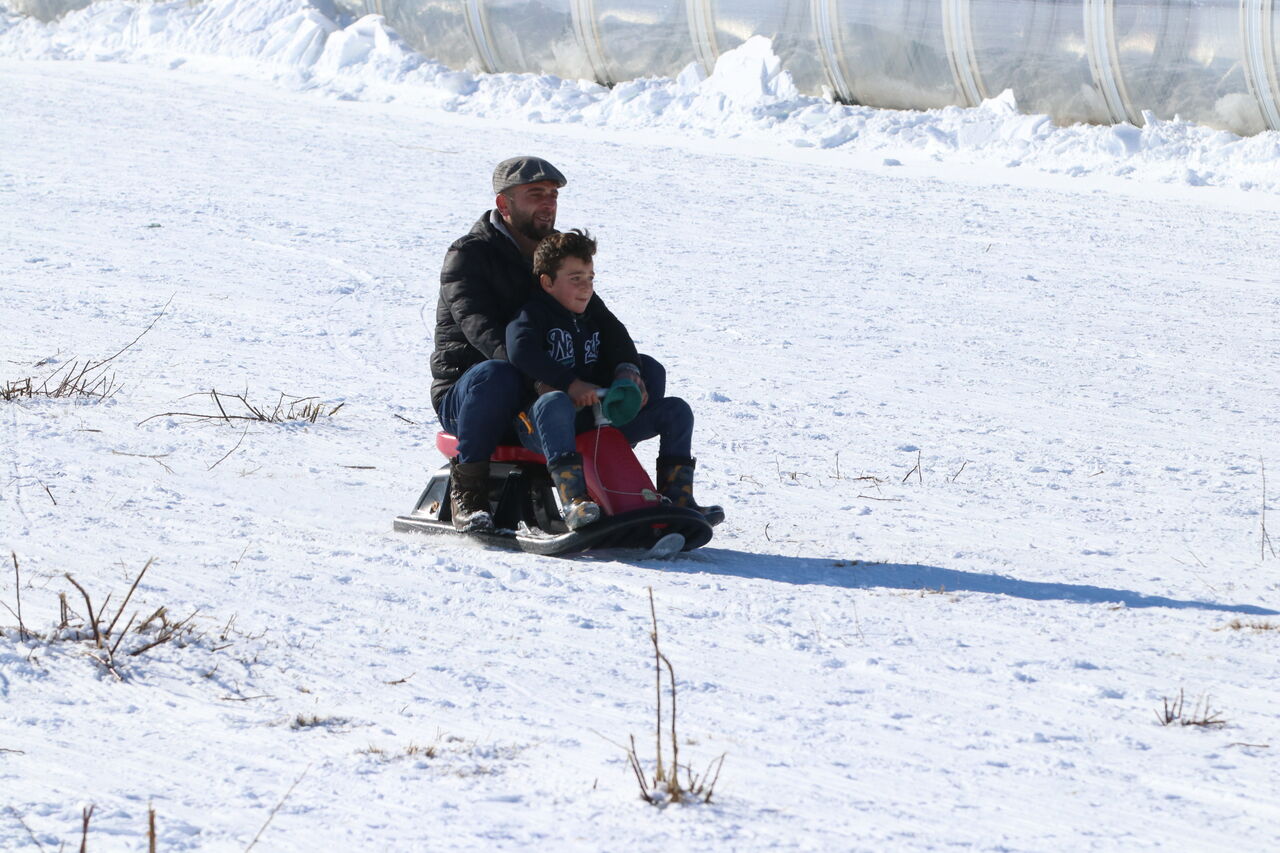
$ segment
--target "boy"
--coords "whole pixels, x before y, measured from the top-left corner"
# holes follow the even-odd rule
[[[625,328],[605,336],[595,315],[593,256],[597,245],[587,232],[577,229],[544,237],[535,251],[533,267],[540,289],[506,328],[506,347],[509,360],[532,381],[536,399],[517,419],[516,430],[523,445],[545,456],[569,529],[577,529],[599,519],[600,507],[588,498],[580,455],[575,448],[575,435],[594,426],[591,404],[601,401],[610,385],[627,385],[638,372],[636,348]],[[656,485],[659,493],[674,505],[694,509],[715,526],[725,519],[722,507],[697,505],[692,493],[695,460],[690,456],[694,414],[681,398],[665,397],[648,406],[643,398],[635,418],[613,423],[631,444],[660,435]]]

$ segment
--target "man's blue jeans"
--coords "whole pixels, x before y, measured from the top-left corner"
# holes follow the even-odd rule
[[[526,380],[514,366],[504,361],[489,360],[471,367],[446,393],[441,402],[439,417],[442,428],[458,438],[458,460],[463,463],[489,460],[498,445],[505,439],[511,439],[511,424],[525,403]],[[646,355],[640,355],[640,368],[651,402],[635,420],[640,421],[646,410],[664,397],[666,372],[660,363]],[[644,438],[656,435],[656,430]]]

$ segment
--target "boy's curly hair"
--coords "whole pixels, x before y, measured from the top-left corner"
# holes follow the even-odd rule
[[[566,258],[575,257],[590,264],[597,249],[597,241],[584,229],[573,229],[569,231],[554,233],[543,239],[536,248],[533,260],[533,271],[535,276],[547,275],[553,279]]]

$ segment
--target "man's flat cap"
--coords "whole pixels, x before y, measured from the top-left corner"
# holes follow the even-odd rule
[[[495,193],[502,193],[516,186],[543,181],[552,181],[559,187],[566,185],[567,180],[557,168],[542,158],[529,156],[521,156],[507,159],[497,165],[493,175],[493,186]]]

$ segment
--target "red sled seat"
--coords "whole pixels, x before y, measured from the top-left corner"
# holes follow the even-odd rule
[[[626,438],[615,428],[606,426],[578,434],[576,444],[583,459],[584,474],[590,496],[609,515],[617,515],[628,511],[659,506],[661,502],[651,478],[636,458]],[[491,462],[510,463],[529,463],[541,466],[547,465],[544,456],[518,445],[499,445],[491,457]],[[440,430],[436,442],[438,450],[450,459],[457,456],[457,437]]]
[[[499,445],[491,457],[491,461],[507,463],[531,463],[545,466],[546,461],[543,456],[520,445]],[[458,455],[458,439],[453,435],[444,431],[438,431],[436,439],[437,449],[447,458],[452,459]]]

